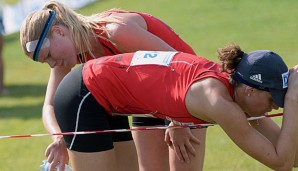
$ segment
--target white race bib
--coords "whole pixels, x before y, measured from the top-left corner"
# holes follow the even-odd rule
[[[156,65],[169,66],[169,65],[172,60],[172,59],[177,52],[165,51],[137,51],[134,55],[131,62],[130,66],[145,65],[154,64]]]

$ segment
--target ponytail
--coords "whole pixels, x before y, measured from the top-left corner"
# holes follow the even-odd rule
[[[235,81],[233,80],[233,76],[237,67],[245,53],[244,53],[238,45],[233,44],[229,44],[223,48],[220,48],[217,50],[218,58],[221,62],[221,70],[224,72],[228,73],[230,76],[230,82],[235,85]]]

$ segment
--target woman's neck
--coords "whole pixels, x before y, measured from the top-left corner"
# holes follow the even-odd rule
[[[101,43],[99,42],[97,38],[90,38],[92,39],[91,42],[93,55],[97,58],[100,57],[105,56],[106,54]]]

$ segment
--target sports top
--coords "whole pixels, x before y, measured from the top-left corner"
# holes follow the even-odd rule
[[[143,17],[147,25],[147,31],[160,38],[161,39],[173,48],[178,51],[184,52],[186,53],[195,54],[194,50],[175,33],[171,27],[170,27],[165,23],[159,19],[149,14],[139,12],[131,11],[125,11],[113,9],[102,13],[101,16],[104,17],[111,15],[113,13],[135,13]],[[98,40],[101,44],[102,45],[106,55],[108,56],[123,53],[118,50],[108,39],[106,34],[101,30],[95,30],[96,34],[101,36],[102,37],[98,37]],[[84,55],[85,59],[81,57],[78,57],[78,63],[83,63],[91,59],[94,59],[89,55]],[[105,25],[105,22],[100,25]]]
[[[113,114],[141,114],[169,120],[182,125],[200,124],[206,122],[192,116],[187,110],[185,104],[185,96],[191,84],[201,79],[208,77],[212,77],[217,79],[223,83],[229,91],[231,96],[233,96],[233,89],[228,80],[228,75],[220,70],[219,64],[210,61],[204,58],[189,54],[180,52],[143,51],[138,51],[135,53],[129,53],[99,58],[95,60],[88,61],[85,65],[82,72],[84,83],[88,89],[98,102],[99,104],[103,106],[108,113]]]

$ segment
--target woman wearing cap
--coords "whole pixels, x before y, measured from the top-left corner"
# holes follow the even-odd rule
[[[288,68],[279,55],[271,51],[263,50],[255,51],[247,54],[241,51],[240,47],[232,44],[218,50],[218,55],[222,65],[218,64],[197,56],[180,52],[138,51],[134,53],[121,54],[92,60],[72,71],[64,78],[58,88],[54,99],[55,113],[60,127],[63,132],[76,131],[109,129],[107,115],[118,114],[144,114],[172,121],[170,125],[190,125],[206,123],[217,123],[243,151],[265,165],[275,170],[290,170],[296,163],[295,159],[298,140],[298,66],[290,70],[290,76],[288,80]],[[76,171],[103,169],[111,171],[122,170],[117,167],[117,161],[114,157],[115,152],[112,147],[112,142],[107,134],[91,134],[87,135],[65,136],[64,138],[68,147],[72,165]],[[176,142],[175,132],[181,130],[176,128],[169,128],[166,134],[166,141],[170,147],[174,149],[181,160],[187,159],[191,162],[202,163],[204,157],[199,161],[194,161],[191,153],[194,143],[190,141],[185,143]],[[283,125],[280,129],[269,117],[254,121],[248,122],[247,117],[261,116],[280,107],[284,107]],[[199,146],[200,151],[204,151],[203,146]]]
[[[57,87],[61,80],[71,69],[76,63],[83,63],[91,59],[103,56],[135,51],[139,49],[146,50],[177,50],[193,54],[195,54],[191,47],[184,42],[172,29],[163,22],[153,16],[139,12],[131,12],[119,10],[109,10],[99,14],[90,16],[83,16],[76,13],[62,4],[54,1],[50,1],[45,4],[43,9],[37,11],[27,16],[20,31],[20,35],[21,43],[25,53],[36,61],[41,62],[46,62],[52,67],[43,108],[43,121],[46,128],[50,133],[61,132],[56,122],[53,105],[53,97]],[[139,156],[140,170],[159,170],[164,171],[169,169],[169,161],[167,145],[164,141],[164,130],[157,130],[144,133],[134,132],[134,138]],[[58,162],[62,163],[68,160],[65,146],[61,136],[53,136],[54,142],[45,150],[52,169]],[[126,143],[134,144],[131,141],[131,133],[120,133],[114,135],[115,141],[115,148],[120,150],[119,155],[126,154],[130,151]],[[153,118],[134,118],[133,126],[150,126],[165,125],[164,120]],[[128,127],[127,117],[122,116],[117,118],[110,118],[119,122],[112,126],[113,129],[117,129],[119,125],[124,124]],[[128,165],[133,161],[133,157],[127,157],[127,160],[123,160],[123,166]],[[171,167],[183,167],[184,163],[178,163],[172,162]],[[198,130],[193,130],[197,135],[204,131]],[[46,53],[53,47],[57,50]],[[192,166],[196,171],[198,166]],[[124,143],[118,142],[128,140]],[[204,141],[202,134],[201,141]],[[42,57],[47,54],[47,58]],[[125,144],[125,148],[122,148],[123,144]],[[159,144],[153,142],[159,141]],[[43,26],[47,23],[47,27]]]

